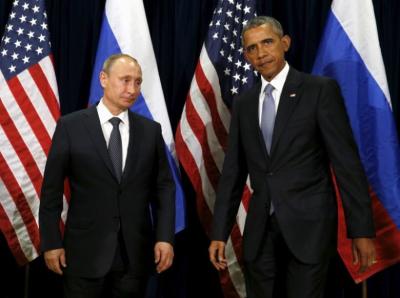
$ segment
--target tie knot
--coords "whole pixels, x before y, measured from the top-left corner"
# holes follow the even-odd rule
[[[113,126],[114,128],[118,128],[119,124],[121,121],[121,119],[117,117],[114,117],[109,120],[109,121]]]
[[[264,90],[265,94],[270,95],[272,95],[272,91],[275,89],[273,85],[269,84],[267,84]]]

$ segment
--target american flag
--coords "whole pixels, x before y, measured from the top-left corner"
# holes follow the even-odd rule
[[[213,16],[205,42],[203,46],[176,134],[176,147],[179,160],[189,177],[196,192],[197,205],[200,218],[207,232],[210,232],[217,186],[221,174],[223,162],[227,146],[227,139],[230,122],[230,108],[234,96],[251,87],[255,78],[255,74],[250,64],[244,60],[241,36],[243,26],[255,15],[255,0],[220,0],[215,8]],[[241,261],[241,245],[243,229],[248,206],[249,192],[248,187],[244,193],[237,217],[237,220],[226,246],[226,255],[228,259],[228,270],[221,273],[221,281],[225,297],[246,297]]]
[[[1,41],[0,50],[0,197],[0,227],[18,263],[23,264],[36,258],[39,253],[39,237],[38,220],[39,198],[44,169],[53,133],[60,114],[57,85],[50,50],[50,44],[46,13],[43,0],[29,0],[21,1],[15,0]]]

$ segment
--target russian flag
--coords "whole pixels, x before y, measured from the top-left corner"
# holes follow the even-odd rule
[[[375,273],[395,263],[400,261],[400,149],[398,136],[392,111],[391,102],[378,36],[372,0],[333,0],[312,73],[328,76],[337,80],[341,88],[354,136],[357,144],[364,169],[371,187],[371,193],[377,237],[376,241],[377,257],[378,262],[368,271],[363,274],[359,274],[351,259],[351,241],[347,239],[342,209],[339,213],[338,250],[348,270],[355,281],[360,282]]]
[[[141,94],[130,110],[149,118],[161,123],[163,137],[166,144],[166,149],[170,167],[175,181],[176,189],[176,233],[185,228],[185,216],[184,195],[181,184],[179,171],[175,151],[175,146],[171,127],[160,80],[144,8],[142,0],[108,0],[105,5],[105,9],[93,73],[92,77],[89,104],[93,104],[99,101],[103,94],[98,78],[104,62],[110,55],[120,53],[125,53],[130,55],[137,59],[142,69],[143,80]]]

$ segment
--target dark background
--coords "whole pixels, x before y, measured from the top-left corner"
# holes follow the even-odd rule
[[[173,130],[174,132],[179,120],[205,35],[217,0],[144,0],[147,17],[167,106]],[[47,0],[46,4],[60,98],[62,115],[86,107],[88,100],[90,83],[104,7],[105,0]],[[175,266],[160,278],[158,287],[152,287],[159,297],[186,297],[190,298],[205,297],[222,297],[218,276],[209,263],[207,249],[209,242],[199,222],[193,191],[187,178],[183,172],[184,187],[186,193],[187,215],[187,229],[177,235]],[[310,72],[312,67],[327,14],[332,0],[258,0],[257,7],[259,15],[271,15],[280,20],[285,30],[292,38],[292,46],[287,56],[288,63],[300,70]],[[24,297],[24,289],[28,289],[29,297],[62,297],[61,278],[45,270],[42,257],[30,263],[29,270],[24,267],[18,267],[7,246],[4,237],[0,233],[0,297]],[[373,0],[381,47],[392,100],[393,110],[399,132],[400,32],[400,0]],[[400,298],[400,265],[396,265],[376,275],[368,280],[368,298]],[[338,257],[332,264],[326,297],[361,297],[361,287],[354,285]],[[1,37],[12,5],[12,0],[0,0],[0,35]]]

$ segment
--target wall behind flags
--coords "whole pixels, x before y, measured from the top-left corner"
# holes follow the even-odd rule
[[[146,12],[168,110],[174,132],[179,120],[194,71],[216,0],[144,0]],[[46,0],[47,10],[59,90],[62,115],[83,108],[87,105],[92,68],[94,62],[105,0]],[[196,212],[193,192],[187,179],[184,176],[187,201],[188,228],[177,236],[176,255],[176,264],[172,271],[162,278],[161,285],[165,297],[221,297],[218,278],[208,261],[207,250],[208,240],[201,228]],[[281,21],[285,30],[292,38],[292,47],[287,57],[290,64],[300,70],[308,72],[311,70],[331,0],[258,0],[258,14],[272,15]],[[400,130],[400,0],[373,0],[380,42],[398,131]],[[25,269],[17,267],[5,243],[4,237],[0,234],[0,297],[22,297]],[[45,270],[41,258],[31,263],[29,282],[31,297],[42,297],[60,289],[60,279]],[[398,265],[370,279],[370,297],[392,297],[393,292],[400,293],[400,269]],[[332,297],[358,297],[359,288],[353,286],[342,267],[339,260],[330,272],[336,281],[330,284]],[[0,0],[0,37],[2,35],[13,0]],[[195,276],[202,276],[201,280]]]

